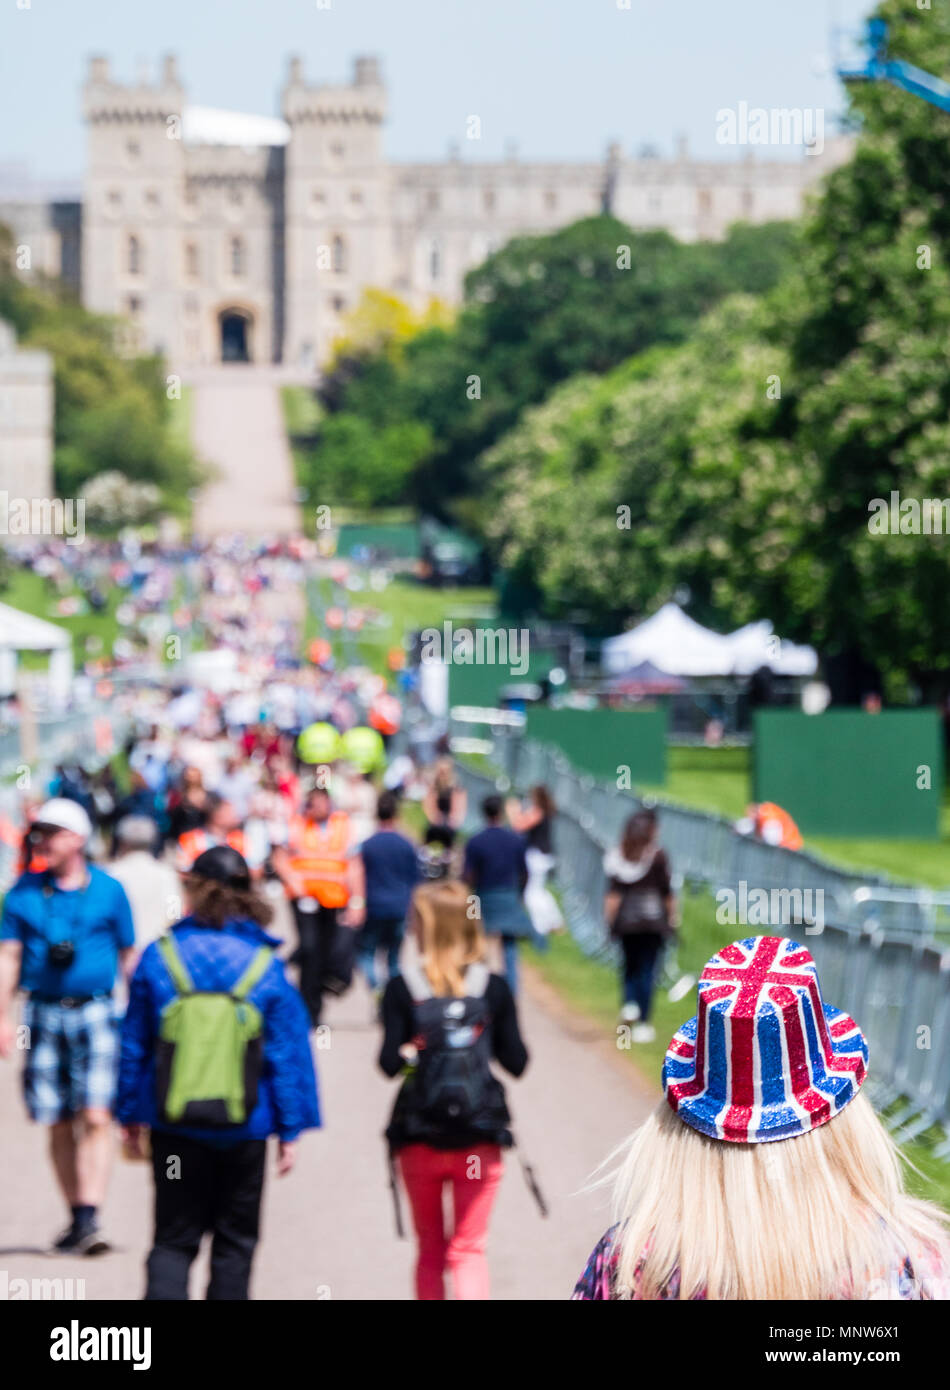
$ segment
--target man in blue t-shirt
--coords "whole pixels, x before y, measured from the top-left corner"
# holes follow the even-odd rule
[[[24,1096],[32,1120],[50,1126],[50,1152],[56,1178],[72,1213],[72,1223],[53,1245],[56,1251],[95,1254],[109,1248],[99,1233],[98,1210],[104,1198],[113,1150],[112,1118],[118,1066],[118,1023],[113,995],[118,969],[130,975],[135,956],[133,919],[124,888],[115,879],[87,862],[85,850],[93,829],[87,813],[77,802],[54,797],[42,807],[33,826],[47,870],[22,875],[6,896],[0,921],[0,1056],[9,1057],[16,1048],[25,1050]],[[14,1001],[18,985],[27,995],[19,1028],[14,1023]]]
[[[416,847],[395,828],[399,802],[391,791],[384,791],[377,800],[378,830],[359,847],[365,873],[366,919],[358,937],[357,961],[371,989],[378,993],[378,981],[375,965],[376,951],[386,950],[389,978],[399,973],[399,953],[404,934],[409,904],[420,875]]]
[[[501,937],[506,978],[513,994],[518,994],[518,939],[534,937],[533,929],[523,902],[523,893],[527,877],[526,850],[524,838],[502,823],[504,805],[500,795],[490,794],[481,802],[485,827],[468,841],[465,851],[463,876],[478,899],[480,915],[487,935]]]

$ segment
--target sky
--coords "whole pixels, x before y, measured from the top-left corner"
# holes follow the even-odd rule
[[[612,139],[632,154],[648,142],[668,154],[681,131],[697,157],[730,157],[716,139],[717,111],[740,105],[824,110],[827,127],[843,107],[842,89],[831,70],[832,30],[857,31],[872,7],[868,0],[0,0],[0,166],[23,165],[34,179],[78,179],[85,165],[80,90],[89,53],[108,55],[117,78],[132,80],[145,62],[155,74],[161,53],[174,52],[191,103],[264,115],[279,114],[279,92],[290,53],[301,55],[309,80],[336,83],[348,80],[357,53],[379,57],[388,91],[389,115],[384,137],[386,155],[395,160],[441,159],[455,140],[464,159],[498,159],[510,145],[526,159],[599,159]],[[465,138],[470,115],[480,116],[481,140]],[[795,157],[794,150],[769,150],[769,157]]]

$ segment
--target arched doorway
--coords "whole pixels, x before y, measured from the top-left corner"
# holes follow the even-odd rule
[[[220,359],[223,363],[251,361],[251,337],[252,319],[250,313],[241,309],[231,308],[222,311],[219,315]]]

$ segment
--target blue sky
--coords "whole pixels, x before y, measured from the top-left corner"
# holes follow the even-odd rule
[[[84,140],[79,112],[80,88],[89,52],[107,54],[119,76],[132,79],[143,60],[155,67],[161,53],[174,50],[192,103],[275,115],[287,54],[300,53],[310,78],[334,83],[348,78],[354,54],[376,54],[382,63],[391,103],[384,148],[395,159],[442,158],[454,138],[467,158],[498,158],[512,141],[522,158],[599,158],[611,138],[631,152],[647,141],[669,152],[675,132],[683,131],[697,156],[723,157],[715,138],[717,109],[736,105],[823,108],[829,118],[843,108],[841,87],[827,69],[831,25],[856,28],[872,7],[863,0],[628,0],[558,0],[328,0],[275,0],[2,0],[0,16],[0,165],[23,164],[37,177],[79,176],[84,166]],[[481,116],[482,140],[465,140],[465,120],[472,113]]]

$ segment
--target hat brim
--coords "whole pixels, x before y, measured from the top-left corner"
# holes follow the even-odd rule
[[[840,1009],[824,1004],[824,1019],[836,1067],[825,1068],[817,1037],[807,1037],[810,1058],[821,1058],[821,1067],[809,1066],[806,1080],[794,1087],[787,1071],[788,1063],[784,1052],[785,1074],[769,1088],[760,1084],[756,1105],[738,1107],[709,1089],[711,1079],[719,1092],[728,1093],[727,1078],[719,1073],[730,1064],[727,1057],[716,1058],[711,1028],[707,1037],[702,1082],[696,1082],[698,1015],[690,1019],[674,1034],[664,1061],[662,1075],[664,1094],[680,1120],[714,1140],[737,1143],[763,1143],[797,1137],[823,1125],[840,1113],[858,1092],[867,1075],[868,1045],[857,1023]],[[808,1032],[814,1031],[814,1020],[806,1015],[803,1021]],[[767,1016],[756,1025],[769,1031],[772,1026]],[[767,1091],[781,1088],[782,1096],[770,1096]],[[708,1013],[712,1020],[716,1017],[714,1004]]]
[[[56,822],[42,821],[32,821],[29,829],[33,832],[38,832],[42,834],[64,831],[74,834],[84,841],[88,840],[90,832]]]

